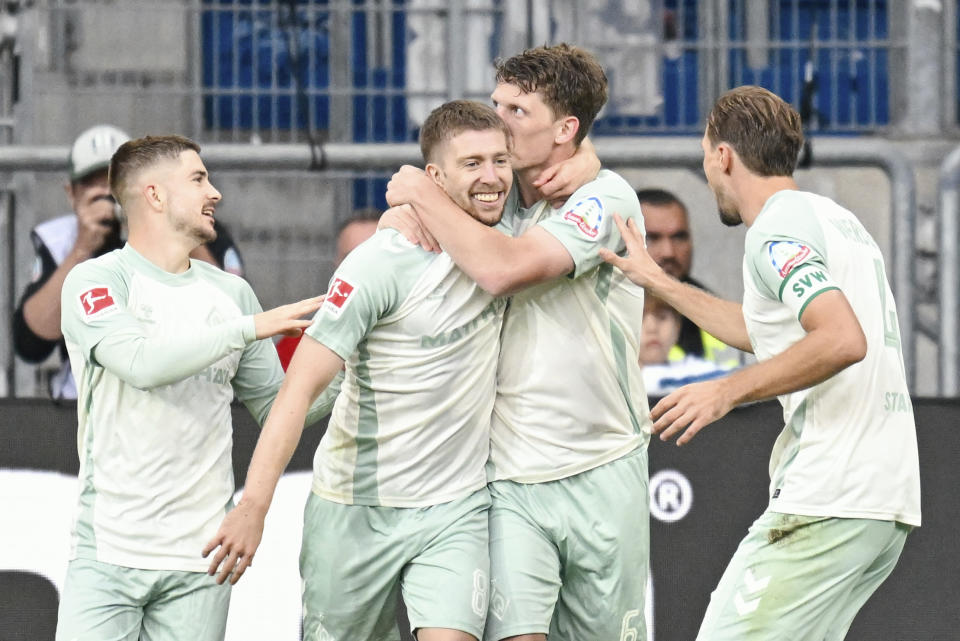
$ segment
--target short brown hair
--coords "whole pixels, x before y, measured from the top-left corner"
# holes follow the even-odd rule
[[[525,93],[539,92],[544,103],[551,108],[556,117],[575,116],[580,123],[574,142],[578,146],[587,134],[600,110],[607,101],[607,78],[598,60],[589,51],[564,43],[556,45],[533,48],[507,59],[501,59],[496,62],[496,82],[516,85]]]
[[[146,136],[142,138],[130,140],[121,145],[111,158],[109,169],[109,185],[114,198],[123,206],[124,192],[131,177],[139,172],[163,159],[177,160],[184,151],[193,151],[200,154],[200,146],[195,142],[185,137],[177,135],[164,135],[160,136]]]
[[[433,162],[437,147],[442,143],[465,131],[484,131],[493,129],[503,132],[509,146],[511,142],[511,135],[505,123],[490,106],[475,101],[465,100],[455,100],[443,104],[433,110],[423,124],[420,131],[419,139],[422,156],[425,163]]]
[[[796,110],[770,91],[757,86],[741,86],[726,92],[718,98],[707,119],[706,134],[713,147],[722,141],[730,144],[750,171],[761,176],[792,176],[803,144],[803,136],[801,120]]]

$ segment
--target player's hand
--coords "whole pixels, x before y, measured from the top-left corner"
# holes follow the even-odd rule
[[[586,137],[573,156],[543,170],[537,178],[533,181],[532,185],[537,188],[541,197],[549,201],[554,208],[558,208],[581,186],[595,179],[601,167],[600,161],[591,142]]]
[[[257,340],[281,334],[289,336],[300,336],[305,328],[309,327],[312,321],[308,318],[302,318],[317,311],[324,300],[324,296],[318,296],[275,308],[255,315],[254,318]]]
[[[388,204],[394,206],[416,203],[420,194],[425,190],[440,188],[422,169],[409,165],[403,165],[398,171],[394,173],[388,183],[385,197]]]
[[[378,229],[394,229],[401,233],[409,242],[431,252],[440,253],[441,249],[439,244],[422,223],[414,208],[407,204],[392,207],[382,214],[378,224]]]
[[[210,576],[216,575],[216,583],[221,584],[229,578],[231,586],[239,581],[246,569],[252,565],[254,555],[262,538],[265,514],[263,511],[246,504],[241,499],[240,503],[226,515],[216,535],[207,543],[202,552],[204,559],[216,549],[208,570]]]
[[[679,447],[686,444],[703,428],[721,418],[731,411],[735,405],[727,392],[728,386],[723,379],[719,379],[685,385],[661,399],[651,410],[651,417],[654,422],[652,430],[654,434],[659,434],[661,440],[665,441],[680,434],[676,442]]]
[[[84,195],[83,200],[76,204],[76,212],[78,225],[77,238],[74,245],[74,251],[86,258],[94,255],[104,244],[107,238],[117,227],[116,204],[107,190],[96,190]]]
[[[633,282],[642,287],[656,289],[653,285],[666,274],[649,255],[646,249],[643,236],[632,217],[625,223],[618,213],[614,213],[613,217],[616,224],[624,241],[628,256],[622,257],[605,248],[601,248],[598,253],[602,259],[618,268]]]

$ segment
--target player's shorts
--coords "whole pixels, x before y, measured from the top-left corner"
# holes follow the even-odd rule
[[[426,508],[404,508],[345,505],[323,499],[311,493],[305,510],[303,543],[300,556],[300,568],[303,581],[304,641],[400,640],[396,619],[397,597],[401,590],[412,631],[421,628],[448,628],[461,630],[481,639],[487,607],[489,579],[488,514],[490,498],[486,487],[462,499]]]
[[[698,635],[698,641],[741,641],[745,639],[789,639],[793,641],[842,641],[859,609],[894,568],[911,527],[891,521],[801,516],[767,511],[756,520],[739,546],[713,593]]]
[[[628,639],[641,641],[647,637],[644,612],[649,553],[648,474],[646,448],[641,448],[618,460],[567,478],[533,485],[500,480],[490,484],[492,503],[490,514],[491,560],[491,598],[485,638],[493,641],[520,634],[548,634],[550,641]]]
[[[57,641],[80,639],[87,641],[181,641],[185,639],[204,641],[220,641],[224,639],[231,588],[229,584],[217,585],[213,577],[201,572],[134,569],[87,559],[75,559],[69,563],[58,614]]]

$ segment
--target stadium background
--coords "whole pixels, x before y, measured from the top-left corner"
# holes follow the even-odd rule
[[[959,394],[958,349],[960,138],[958,118],[958,2],[933,0],[164,0],[17,0],[0,3],[0,300],[7,320],[32,270],[31,226],[66,210],[62,189],[69,143],[81,129],[104,121],[136,134],[178,132],[198,139],[225,200],[218,212],[239,243],[251,282],[266,307],[323,291],[332,270],[334,229],[356,208],[381,204],[384,180],[400,161],[416,161],[416,128],[428,110],[443,100],[463,96],[486,101],[493,83],[491,60],[537,44],[570,41],[595,51],[606,65],[612,97],[593,132],[602,160],[617,167],[635,187],[662,186],[680,193],[691,211],[696,250],[693,272],[723,296],[739,298],[742,230],[718,233],[713,200],[699,170],[699,137],[708,106],[724,89],[744,83],[763,84],[800,108],[813,144],[798,177],[801,187],[824,193],[854,210],[886,251],[915,395],[948,398]],[[919,406],[921,444],[940,467],[925,468],[925,525],[895,575],[890,607],[867,606],[882,631],[862,632],[862,639],[956,639],[957,608],[937,599],[952,592],[950,572],[917,573],[913,567],[956,568],[959,564],[917,540],[949,542],[945,530],[960,525],[956,510],[939,494],[957,483],[945,453],[957,454],[956,407],[948,401]],[[39,401],[7,401],[0,405],[0,507],[24,500],[50,479],[24,486],[24,469],[70,471],[49,461],[76,462],[73,416]],[[737,490],[719,493],[693,531],[703,565],[722,563],[762,502],[767,446],[744,439],[723,456],[757,465],[744,489],[754,496],[741,504]],[[658,639],[690,638],[688,623],[698,618],[714,578],[700,573],[700,563],[677,581],[675,594],[655,581]],[[8,331],[0,333],[0,398],[42,397],[51,366],[30,367],[14,359]],[[713,490],[738,481],[711,476],[715,453],[705,447],[675,461]],[[14,518],[0,528],[0,549],[20,549],[6,544],[40,535]],[[3,610],[0,639],[13,638],[9,611]],[[719,526],[736,529],[717,536],[718,548],[704,547]],[[678,552],[655,541],[654,555]],[[0,583],[1,602],[15,593]],[[909,616],[900,627],[887,616]],[[48,548],[51,560],[64,552]]]

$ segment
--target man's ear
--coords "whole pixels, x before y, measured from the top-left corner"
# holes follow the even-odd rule
[[[147,205],[153,210],[159,212],[163,211],[165,200],[165,196],[163,188],[157,182],[148,182],[142,187],[141,192]]]
[[[441,168],[437,165],[433,163],[428,163],[425,167],[425,173],[439,186],[443,187],[443,172]]]
[[[558,121],[559,124],[555,138],[555,143],[561,145],[573,140],[579,130],[579,119],[571,115],[563,118]]]
[[[724,174],[728,174],[731,172],[733,165],[735,152],[731,145],[723,142],[718,143],[716,148],[718,156],[718,163],[721,170]]]

